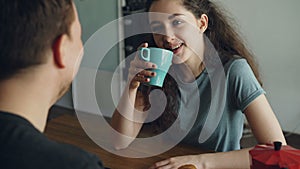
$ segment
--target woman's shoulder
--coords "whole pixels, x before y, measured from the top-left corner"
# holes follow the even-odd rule
[[[229,59],[224,63],[223,63],[225,71],[226,70],[228,70],[234,68],[234,69],[242,66],[248,65],[248,63],[246,59],[240,56],[236,55],[233,56],[233,57]]]
[[[240,75],[244,75],[246,73],[253,73],[251,68],[246,59],[241,57],[242,56],[235,56],[231,58],[225,63],[224,64],[224,69],[227,75],[230,74]]]

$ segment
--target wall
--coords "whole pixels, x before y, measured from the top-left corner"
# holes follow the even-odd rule
[[[300,133],[300,88],[300,78],[299,74],[300,70],[299,64],[300,60],[299,52],[300,54],[300,36],[299,32],[300,28],[300,22],[299,20],[300,12],[299,8],[300,4],[300,0],[285,0],[287,1],[277,0],[218,0],[234,17],[241,32],[242,32],[250,47],[257,57],[259,64],[264,84],[268,99],[276,114],[284,130]]]
[[[82,28],[82,39],[85,44],[88,39],[93,36],[93,34],[103,26],[112,21],[118,18],[118,0],[74,0],[77,8],[78,13]],[[101,79],[104,81],[109,82],[111,81],[112,73],[118,65],[119,61],[119,53],[118,46],[114,46],[105,56],[100,65],[94,65],[94,61],[97,60],[97,56],[93,57],[94,56],[87,56],[82,59],[81,67],[91,67],[100,71],[106,75]],[[72,109],[74,108],[72,96],[72,88],[56,103],[56,105]],[[115,29],[111,30],[115,36],[109,38],[118,39],[118,25],[116,24]],[[104,89],[102,93],[105,95],[109,95],[109,90]],[[97,45],[103,45],[100,43],[105,43],[105,39]],[[98,100],[106,100],[99,97]],[[106,105],[111,105],[109,104],[103,104]]]

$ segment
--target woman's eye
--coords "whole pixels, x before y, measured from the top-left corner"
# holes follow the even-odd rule
[[[152,32],[155,33],[161,33],[163,31],[163,27],[161,26],[155,26],[151,27]]]
[[[172,23],[173,26],[176,26],[182,23],[182,21],[178,20],[174,20]]]

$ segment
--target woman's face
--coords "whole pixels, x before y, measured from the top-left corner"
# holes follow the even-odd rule
[[[173,60],[173,64],[179,64],[187,62],[189,59],[197,57],[202,57],[203,53],[203,32],[201,28],[202,24],[201,18],[197,18],[181,4],[182,2],[178,0],[159,0],[153,2],[150,8],[149,12],[154,12],[149,14],[149,17],[151,28],[155,42],[158,47],[167,49],[172,50],[175,56]]]

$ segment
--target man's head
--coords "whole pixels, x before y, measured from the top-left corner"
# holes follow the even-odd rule
[[[71,26],[75,19],[75,14],[72,0],[1,0],[0,3],[0,48],[0,81],[7,79],[29,68],[45,63],[48,58],[48,54],[52,49],[59,37],[65,34],[71,37]]]

